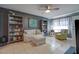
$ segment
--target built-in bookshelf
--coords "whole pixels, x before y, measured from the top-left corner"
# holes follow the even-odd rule
[[[18,41],[22,41],[23,39],[23,30],[22,17],[20,16],[13,15],[9,15],[8,26],[8,38],[9,40],[8,41],[9,43]]]
[[[48,24],[46,20],[40,20],[39,23],[39,29],[42,30],[40,31],[44,33],[44,35],[47,35],[47,24]]]
[[[42,21],[42,30],[43,32],[47,32],[47,21]]]

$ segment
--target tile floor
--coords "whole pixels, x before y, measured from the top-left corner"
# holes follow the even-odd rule
[[[38,46],[33,46],[29,43],[19,42],[6,45],[7,46],[0,47],[0,55],[1,53],[4,54],[10,54],[8,53],[13,54],[62,54],[71,46],[75,46],[75,41],[70,39],[71,40],[64,41],[60,41],[56,39],[53,37],[46,37],[46,44],[45,44]]]

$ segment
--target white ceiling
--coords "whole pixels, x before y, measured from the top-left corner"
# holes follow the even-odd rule
[[[72,13],[79,10],[79,4],[53,4],[53,8],[56,7],[60,8],[60,9],[56,11],[52,10],[51,13],[44,13],[44,11],[40,10],[39,11],[39,6],[41,5],[37,4],[6,4],[8,5],[4,4],[0,4],[0,7],[2,7],[11,9],[24,12],[27,13],[36,15],[48,18],[49,19],[51,19],[61,15]]]

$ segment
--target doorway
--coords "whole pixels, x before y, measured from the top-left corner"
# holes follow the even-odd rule
[[[76,40],[76,53],[79,54],[79,20],[75,20],[75,28]]]

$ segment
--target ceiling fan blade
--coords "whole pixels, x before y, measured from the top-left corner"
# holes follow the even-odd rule
[[[38,10],[48,10],[45,8],[41,8]]]
[[[55,7],[56,8],[52,7],[52,5],[45,5],[40,8],[38,9],[41,10],[59,10],[59,8]]]
[[[51,10],[59,10],[59,8],[54,8],[52,9],[48,9]]]

